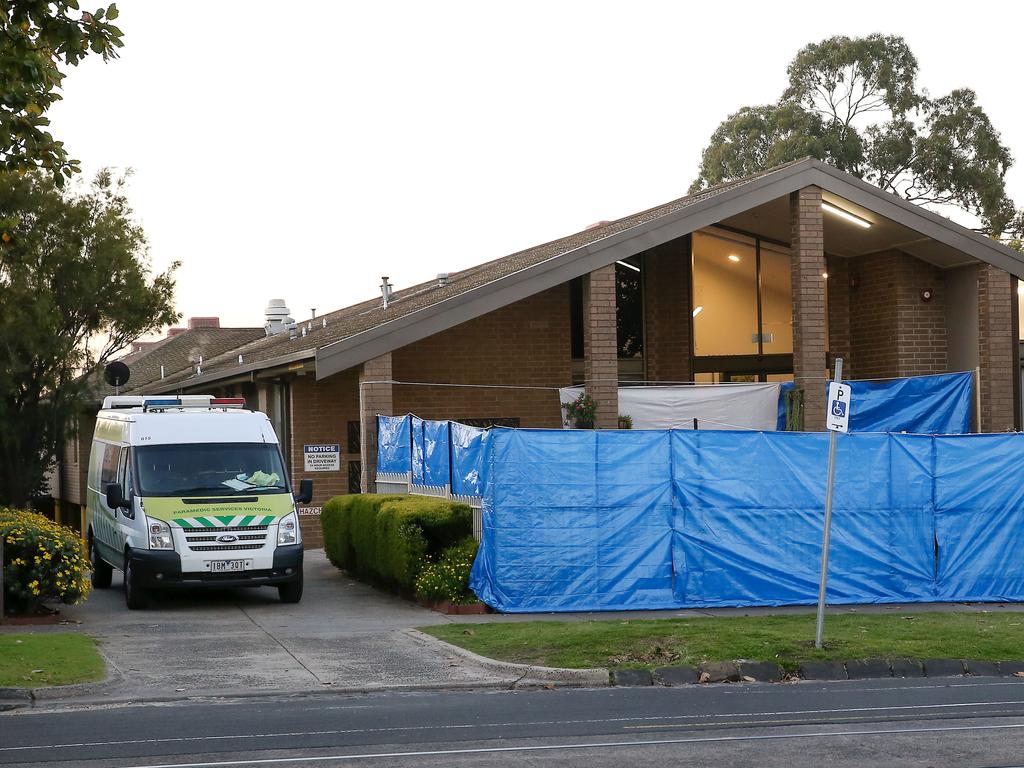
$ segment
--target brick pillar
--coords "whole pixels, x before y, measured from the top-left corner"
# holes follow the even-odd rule
[[[826,367],[825,330],[825,266],[821,201],[821,189],[811,186],[790,194],[792,288],[793,308],[793,343],[794,377],[796,385],[804,390],[804,429],[808,431],[824,430],[825,410],[825,390],[823,377]]]
[[[978,270],[978,320],[981,414],[980,431],[985,432],[1000,432],[1014,429],[1014,377],[1019,373],[1014,370],[1016,334],[1012,321],[1013,281],[1008,273],[990,265],[980,264]]]
[[[594,270],[584,278],[583,302],[584,312],[585,389],[598,404],[594,428],[605,429],[617,428],[618,406],[617,383],[618,378],[615,264]]]
[[[645,253],[643,258],[644,324],[644,342],[645,378],[651,381],[692,381],[690,360],[691,290],[691,260],[690,237],[683,237]]]
[[[389,382],[393,379],[392,368],[392,354],[388,353],[362,364],[359,377],[360,407],[360,433],[361,489],[363,493],[372,493],[376,491],[377,422],[376,415],[393,415],[393,385],[389,383],[372,384],[367,382]]]

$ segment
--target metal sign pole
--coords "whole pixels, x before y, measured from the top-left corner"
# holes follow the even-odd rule
[[[835,458],[837,430],[830,428],[827,478],[820,575],[817,611],[815,643],[815,648],[822,648],[823,642],[824,618],[831,523],[835,466]],[[835,371],[833,381],[842,383],[843,358],[837,358],[835,362]]]

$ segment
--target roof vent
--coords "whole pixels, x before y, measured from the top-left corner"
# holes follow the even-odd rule
[[[383,276],[380,288],[383,300],[383,308],[387,309],[389,305],[390,299],[393,292],[393,287],[389,282],[389,276]]]
[[[449,273],[437,273],[437,287],[443,287],[447,285],[449,281]]]
[[[290,311],[287,307],[284,299],[271,299],[268,304],[265,310],[265,316],[266,320],[264,327],[267,336],[272,336],[287,330],[295,329],[296,324],[295,320],[290,316]]]

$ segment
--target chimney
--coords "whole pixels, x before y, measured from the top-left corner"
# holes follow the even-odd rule
[[[185,332],[187,328],[177,327],[173,327],[168,329],[167,334],[167,338],[171,338]]]
[[[220,328],[220,322],[219,317],[191,317],[188,322],[188,329],[190,330],[200,328]]]
[[[272,336],[287,330],[295,329],[296,324],[295,320],[290,316],[290,311],[287,307],[283,299],[271,299],[268,304],[265,310],[265,321],[264,328],[267,336]]]

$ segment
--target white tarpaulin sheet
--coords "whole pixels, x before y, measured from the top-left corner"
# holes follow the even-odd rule
[[[631,416],[633,429],[693,428],[693,419],[697,418],[699,429],[746,429],[764,431],[775,431],[777,426],[780,383],[758,383],[750,384],[622,387],[618,388],[619,414]],[[574,400],[584,391],[583,387],[560,388],[560,401],[563,405]],[[565,412],[563,406],[563,423],[567,428],[573,426],[565,422]]]

